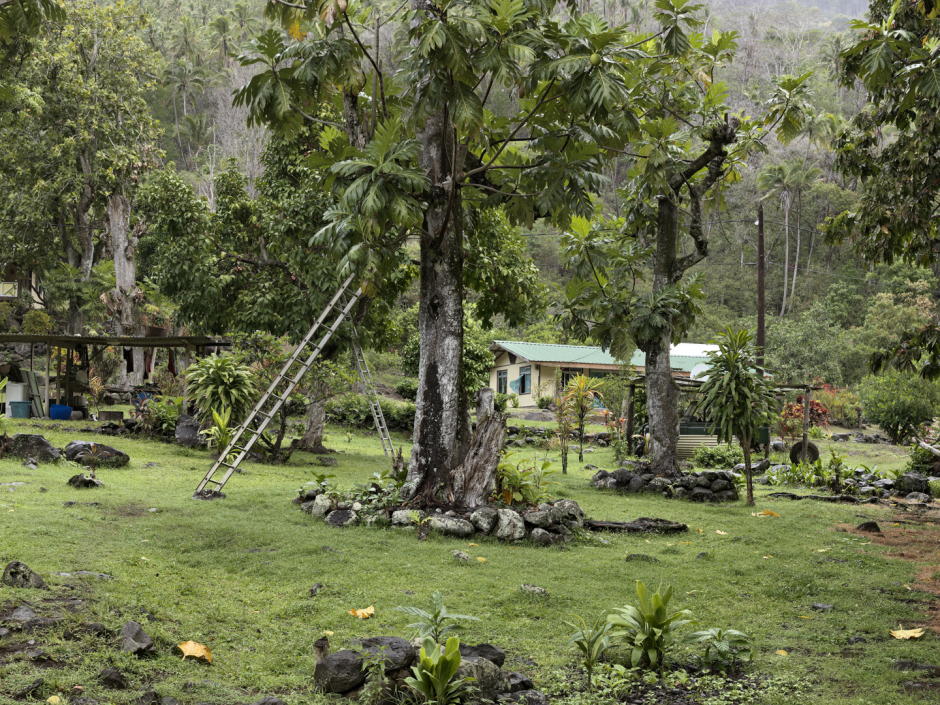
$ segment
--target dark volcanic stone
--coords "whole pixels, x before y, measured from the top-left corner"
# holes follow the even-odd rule
[[[342,650],[328,656],[317,663],[314,672],[314,681],[327,693],[343,693],[357,688],[364,683],[367,675],[362,666],[361,655],[357,652],[349,650]]]
[[[329,524],[336,527],[342,527],[351,525],[356,523],[358,518],[355,512],[351,510],[335,510],[327,516],[326,521]]]
[[[62,452],[42,436],[37,434],[15,434],[10,440],[6,450],[6,455],[24,459],[33,459],[39,462],[56,462],[59,458]]]
[[[867,643],[867,638],[859,636],[855,636],[848,639],[848,644],[852,645],[860,643]]]
[[[102,487],[104,483],[97,479],[87,476],[84,474],[78,474],[73,476],[68,480],[67,484],[75,488],[82,489]]]
[[[700,486],[696,486],[689,492],[689,500],[702,502],[709,501],[714,498],[714,493],[709,489]]]
[[[128,455],[122,451],[112,447],[87,441],[73,440],[65,447],[64,452],[66,459],[90,467],[101,467],[116,468],[126,466],[130,459]]]
[[[625,559],[628,562],[634,561],[638,561],[654,563],[658,563],[659,560],[651,556],[643,554],[628,554]]]
[[[2,583],[11,587],[20,588],[49,589],[44,580],[24,563],[17,561],[12,561],[5,567],[2,577]]]
[[[483,658],[501,668],[505,661],[506,656],[504,651],[498,647],[488,643],[473,646],[461,644],[459,646],[462,657],[476,657]]]
[[[509,674],[510,692],[515,693],[519,691],[533,689],[533,683],[529,677],[519,672],[510,672]]]
[[[409,667],[415,659],[415,651],[411,643],[404,639],[397,637],[373,637],[360,640],[359,644],[362,655],[382,656],[386,671],[397,670]]]
[[[105,687],[111,689],[126,689],[128,686],[128,681],[124,674],[115,669],[109,668],[105,668],[98,674],[98,681]]]
[[[206,444],[205,436],[200,435],[200,424],[194,417],[187,415],[182,415],[178,418],[175,430],[175,439],[178,444],[187,447],[200,447]]]
[[[857,530],[862,531],[874,533],[881,533],[880,527],[877,522],[873,521],[868,521],[856,526]]]

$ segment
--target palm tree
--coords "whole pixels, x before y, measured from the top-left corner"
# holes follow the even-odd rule
[[[248,2],[237,2],[231,11],[231,15],[235,25],[239,27],[241,36],[241,41],[245,42],[249,31],[253,32],[258,28],[260,24]]]
[[[234,27],[231,20],[226,15],[220,15],[213,20],[209,25],[209,29],[214,39],[214,48],[218,48],[219,52],[219,66],[221,67],[224,60],[226,68],[230,66],[231,60],[229,56],[231,46],[234,38],[233,33]]]
[[[214,125],[207,115],[203,113],[196,116],[189,115],[184,117],[181,127],[181,133],[186,139],[186,145],[189,159],[192,160],[201,150],[205,146],[212,142],[214,130]]]
[[[188,114],[188,107],[187,98],[192,99],[204,93],[207,83],[206,75],[204,69],[194,65],[189,61],[176,64],[174,70],[175,83],[174,92],[182,97],[184,117]]]
[[[191,16],[183,16],[173,31],[169,47],[175,56],[182,56],[187,57],[198,65],[201,61],[204,49],[203,38],[203,31]]]
[[[765,165],[757,176],[757,185],[760,190],[767,192],[761,200],[768,198],[775,194],[779,195],[784,214],[785,243],[784,250],[784,276],[783,299],[780,314],[781,318],[786,311],[787,297],[787,280],[789,268],[789,216],[792,203],[792,196],[786,167],[782,165]]]

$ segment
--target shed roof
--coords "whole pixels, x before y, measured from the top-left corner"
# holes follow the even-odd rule
[[[502,349],[527,361],[540,364],[559,364],[575,366],[620,366],[622,362],[597,346],[585,346],[533,343],[517,341],[494,341],[490,349],[495,353]],[[689,372],[698,364],[708,360],[708,352],[717,350],[719,346],[690,343],[682,343],[671,346],[670,357],[671,369]],[[630,361],[631,366],[642,369],[645,365],[645,354],[638,349],[633,355]]]
[[[0,343],[42,343],[61,348],[74,348],[79,345],[155,348],[170,348],[190,346],[194,347],[215,346],[229,346],[231,342],[221,339],[216,339],[204,336],[178,336],[156,337],[120,336],[82,336],[52,335],[5,334],[0,336]]]

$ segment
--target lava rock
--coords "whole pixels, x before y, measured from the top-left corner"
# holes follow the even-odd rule
[[[365,682],[367,674],[363,668],[361,655],[355,651],[347,650],[341,650],[330,655],[317,662],[314,673],[314,681],[327,693],[344,693],[359,687]]]
[[[510,672],[508,676],[510,687],[510,692],[515,693],[520,691],[532,689],[533,687],[533,683],[529,677],[519,672]]]
[[[443,534],[460,537],[467,537],[475,533],[475,527],[471,522],[457,517],[439,516],[433,516],[430,521],[430,525],[431,529]]]
[[[499,512],[495,508],[489,507],[480,507],[471,514],[470,520],[477,529],[484,534],[490,534],[499,523]]]
[[[643,554],[628,554],[625,559],[626,562],[640,561],[643,562],[658,563],[659,560],[651,556]]]
[[[39,462],[57,462],[62,452],[42,436],[37,434],[15,434],[10,440],[5,451],[6,455],[24,459],[32,459]]]
[[[820,603],[812,603],[811,608],[812,610],[822,612],[827,612],[833,610],[833,605],[824,603]]]
[[[930,495],[922,492],[912,492],[906,495],[905,500],[909,502],[925,503],[929,503],[931,499]]]
[[[526,523],[538,528],[545,529],[549,528],[553,524],[551,511],[547,510],[537,510],[528,513],[523,516]]]
[[[126,689],[128,686],[128,681],[125,675],[116,669],[109,668],[105,668],[98,674],[98,681],[105,687],[111,689]]]
[[[326,518],[327,523],[335,527],[342,527],[351,526],[358,523],[358,516],[353,510],[336,510],[329,513]]]
[[[358,643],[362,654],[374,657],[382,656],[385,671],[394,671],[410,667],[416,658],[415,652],[410,642],[401,638],[380,636],[362,639]]]
[[[689,499],[693,501],[697,501],[701,502],[710,501],[714,498],[714,493],[709,489],[700,486],[696,486],[689,492]]]
[[[867,521],[862,523],[856,527],[857,530],[866,532],[875,533],[881,533],[880,527],[877,522],[873,521]]]
[[[123,640],[122,649],[125,652],[140,656],[148,655],[154,652],[155,648],[152,640],[143,630],[140,624],[134,621],[129,621],[124,624],[121,632],[121,636]]]
[[[498,526],[496,532],[496,537],[502,540],[518,540],[525,537],[525,528],[524,521],[520,514],[510,509],[500,509],[498,512]]]
[[[312,502],[309,502],[302,505],[302,510],[314,516],[320,517],[324,517],[329,514],[332,508],[332,503],[329,497],[323,494],[320,494],[315,497]]]
[[[916,472],[905,472],[897,479],[896,486],[899,492],[905,495],[912,492],[929,493],[928,481],[924,476]]]
[[[49,589],[44,580],[27,565],[19,561],[11,561],[5,568],[2,577],[1,582],[5,585],[16,588],[30,588],[46,590]]]
[[[454,550],[450,552],[458,562],[468,562],[472,559],[470,555],[463,551],[458,550]]]
[[[85,489],[101,487],[105,484],[98,479],[82,474],[78,474],[71,477],[66,483],[70,486],[79,489]]]
[[[472,656],[464,656],[454,678],[460,680],[470,677],[475,679],[474,685],[477,690],[477,695],[483,699],[495,701],[498,695],[510,691],[509,677],[494,663],[487,658]]]
[[[73,440],[65,448],[63,452],[67,460],[75,462],[91,467],[99,466],[113,468],[125,467],[131,458],[124,452],[109,446],[85,441]]]
[[[181,415],[177,421],[175,429],[175,439],[178,444],[187,447],[203,447],[206,443],[206,438],[199,433],[200,429],[200,424],[194,417],[187,415]]]
[[[548,705],[549,701],[548,697],[540,691],[532,689],[528,689],[506,695],[506,694],[499,696],[498,702],[503,703],[515,703],[518,705]]]
[[[860,636],[853,636],[848,639],[848,644],[853,645],[861,643],[867,643],[868,640],[864,637]]]
[[[553,535],[544,529],[540,528],[535,528],[529,533],[529,538],[531,542],[537,545],[542,546],[552,545],[554,543],[554,539]]]
[[[627,486],[627,491],[634,493],[640,492],[645,488],[645,484],[641,476],[634,475],[630,480]]]
[[[569,528],[579,528],[583,526],[584,513],[580,506],[574,501],[569,499],[563,499],[555,502],[553,506],[555,511],[559,513],[561,522]]]
[[[918,671],[927,672],[932,677],[940,677],[940,666],[919,663],[909,660],[903,659],[901,660],[897,660],[893,663],[893,667],[897,670],[904,671]]]
[[[654,477],[646,486],[645,491],[660,494],[666,490],[672,483],[667,479],[662,477]]]
[[[730,501],[738,501],[738,493],[734,490],[724,490],[726,491],[715,492],[713,497],[713,501],[721,502]]]
[[[542,598],[547,598],[550,596],[548,591],[544,588],[527,583],[525,583],[520,586],[519,591],[530,596]]]

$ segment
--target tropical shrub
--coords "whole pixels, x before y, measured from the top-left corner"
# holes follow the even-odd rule
[[[906,470],[920,473],[925,476],[930,476],[936,474],[934,470],[934,465],[940,462],[940,458],[929,451],[916,445],[912,450],[906,466]]]
[[[936,382],[926,380],[917,375],[891,370],[881,375],[865,377],[860,385],[859,393],[867,420],[880,426],[893,442],[898,443],[918,432],[919,428],[934,417],[940,414],[940,388]]]
[[[537,407],[540,409],[545,410],[549,409],[554,402],[553,397],[549,396],[540,396],[537,401]]]
[[[741,446],[737,444],[719,444],[715,446],[708,446],[702,445],[697,448],[692,458],[693,462],[696,467],[712,468],[731,468],[740,463],[744,462],[744,455]]]
[[[24,315],[22,328],[24,334],[31,335],[40,335],[50,333],[53,327],[52,319],[47,313],[33,308]]]
[[[663,670],[665,657],[675,644],[677,630],[686,625],[694,623],[689,610],[682,610],[669,614],[668,605],[673,595],[673,586],[668,586],[664,592],[657,592],[650,594],[642,581],[636,580],[636,589],[639,606],[627,605],[617,609],[607,617],[607,621],[615,628],[611,635],[615,641],[621,641],[629,650],[631,664],[635,667],[658,667]]]
[[[814,395],[816,400],[828,410],[831,423],[848,428],[858,428],[861,412],[861,404],[858,396],[849,390],[837,388],[827,384],[823,384],[821,389],[817,390]]]
[[[450,636],[443,650],[433,638],[424,638],[420,651],[418,663],[411,668],[414,676],[405,679],[406,684],[422,696],[426,702],[438,705],[455,705],[466,689],[467,684],[476,679],[468,678],[457,681],[453,680],[460,665],[459,638]]]
[[[413,402],[416,401],[418,389],[418,380],[413,378],[404,378],[395,387],[397,393],[402,396],[405,400]]]
[[[496,393],[494,400],[494,406],[495,410],[501,413],[506,413],[508,408],[509,396],[508,394],[500,393]]]
[[[555,472],[549,469],[551,461],[543,461],[540,465],[532,464],[527,459],[514,464],[506,459],[514,453],[509,452],[498,465],[494,495],[509,506],[535,506],[552,498],[546,488],[557,483],[546,481],[546,477]]]
[[[153,432],[159,435],[169,435],[175,432],[176,424],[182,411],[183,396],[173,397],[166,395],[162,395],[149,399],[146,409],[147,418],[145,420]]]
[[[579,617],[580,625],[569,622],[564,623],[575,630],[567,643],[578,648],[582,656],[582,663],[587,671],[589,691],[593,692],[592,676],[597,665],[604,656],[610,645],[610,632],[613,626],[602,618],[598,620],[590,627],[583,618]]]
[[[258,394],[255,378],[250,368],[235,355],[217,355],[213,354],[192,364],[187,371],[188,389],[202,417],[209,418],[214,410],[229,409],[233,421],[237,423],[244,419],[252,407]]]
[[[749,637],[744,633],[734,630],[726,630],[719,628],[712,628],[695,632],[689,635],[684,639],[684,643],[704,645],[705,651],[702,660],[707,665],[725,670],[735,671],[739,660],[748,661],[751,656],[751,645]]]
[[[342,425],[368,429],[374,428],[374,422],[367,397],[359,394],[348,394],[328,400],[325,405],[327,422]],[[396,402],[380,397],[379,400],[389,431],[412,432],[414,427],[415,404],[411,402]]]

